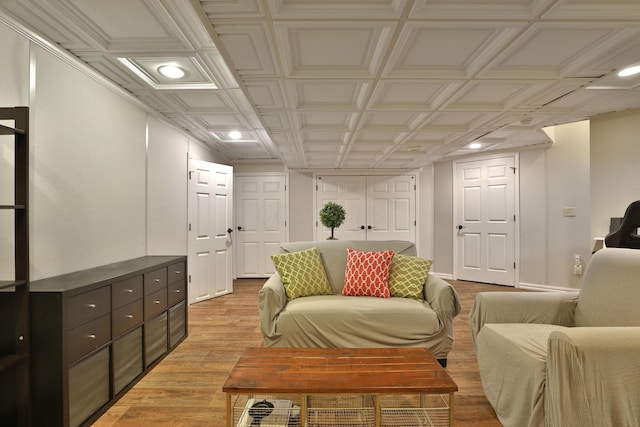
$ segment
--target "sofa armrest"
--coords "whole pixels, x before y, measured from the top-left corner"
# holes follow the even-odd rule
[[[268,279],[258,293],[259,311],[260,323],[262,334],[268,337],[274,337],[280,334],[277,330],[277,324],[276,320],[279,314],[285,307],[287,303],[287,298],[285,289],[279,274],[275,273]]]
[[[447,282],[439,277],[428,274],[424,289],[424,298],[438,315],[440,319],[447,317],[452,319],[461,312],[461,307],[458,296],[454,288]]]
[[[534,292],[519,293],[513,292],[482,292],[477,295],[469,315],[472,338],[475,347],[477,335],[485,323],[528,323],[551,324],[562,326],[574,326],[574,314],[578,298],[578,293]]]
[[[548,346],[545,400],[545,416],[549,426],[581,425],[607,426],[637,425],[640,415],[640,339],[640,327],[577,327],[554,332],[550,335]]]

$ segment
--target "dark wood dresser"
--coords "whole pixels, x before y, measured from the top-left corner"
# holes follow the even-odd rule
[[[96,419],[149,370],[187,336],[186,256],[147,256],[31,282],[32,369],[33,397],[33,425],[38,426],[71,426],[88,425]]]

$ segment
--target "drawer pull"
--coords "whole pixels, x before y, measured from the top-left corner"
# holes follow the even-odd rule
[[[157,278],[153,280],[155,281],[154,282],[158,283],[161,281],[159,280],[161,279]]]
[[[124,316],[129,319],[133,319],[134,316],[131,314],[127,314],[129,315]]]
[[[96,335],[94,334],[89,334],[87,337],[90,339],[94,339],[94,340],[96,339]]]
[[[159,305],[161,303],[160,300],[156,300],[155,299],[154,304]]]
[[[133,289],[126,289],[125,292],[128,293],[133,293]]]
[[[176,289],[174,292],[178,294],[182,292],[181,291],[180,289]]]
[[[177,275],[181,274],[181,271],[179,270],[177,270],[173,272]]]
[[[94,309],[96,308],[96,304],[91,303],[87,305],[88,307],[89,308]]]

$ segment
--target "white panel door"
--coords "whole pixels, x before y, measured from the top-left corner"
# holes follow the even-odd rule
[[[515,158],[511,156],[500,158],[456,163],[456,201],[455,275],[457,279],[514,286],[515,279]]]
[[[234,244],[236,252],[236,276],[242,278],[267,277],[276,272],[270,256],[279,253],[279,243],[286,241],[286,175],[257,175],[255,176],[236,176],[234,180],[236,210],[236,235]]]
[[[327,202],[332,201],[342,205],[345,209],[346,213],[345,221],[341,226],[334,230],[334,237],[341,240],[366,240],[366,178],[363,176],[327,176],[323,175],[316,178],[316,203],[317,207],[316,218],[316,235],[319,240],[328,238],[331,234],[331,230],[320,223],[319,216],[319,212]]]
[[[416,224],[415,209],[416,180],[414,176],[367,176],[367,240],[407,240],[415,243],[415,228]]]
[[[233,264],[231,232],[232,228],[232,210],[233,172],[232,167],[198,160],[189,159],[189,200],[188,213],[189,221],[188,244],[188,286],[189,304],[233,292]]]

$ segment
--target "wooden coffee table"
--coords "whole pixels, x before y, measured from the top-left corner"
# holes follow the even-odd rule
[[[227,399],[227,427],[259,425],[265,426],[299,426],[360,425],[383,426],[402,425],[453,426],[454,394],[459,388],[447,373],[427,350],[415,348],[362,348],[356,349],[334,348],[249,348],[242,355],[223,386]],[[249,409],[251,405],[265,401],[277,403],[270,421],[266,418],[258,425]]]

